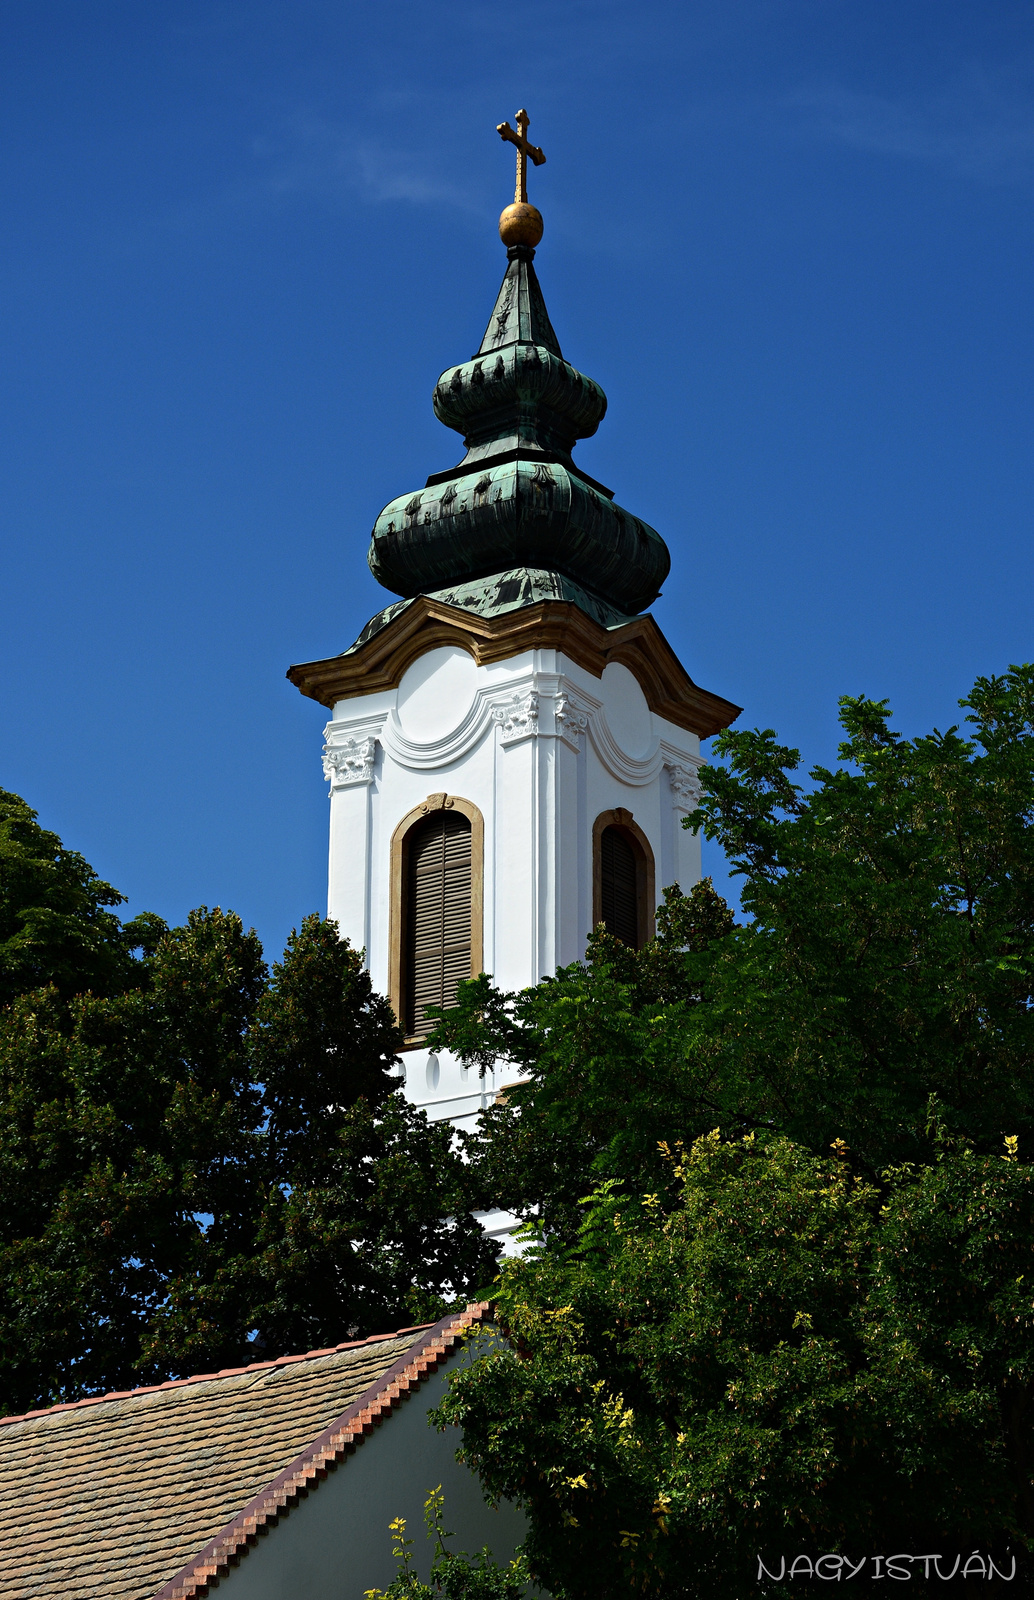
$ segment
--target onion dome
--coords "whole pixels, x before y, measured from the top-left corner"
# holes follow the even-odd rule
[[[577,441],[594,435],[607,410],[603,389],[564,360],[533,265],[534,247],[515,242],[507,249],[508,265],[484,339],[473,359],[444,371],[436,386],[432,405],[439,420],[463,436],[467,452],[457,467],[431,475],[423,489],[392,499],[376,520],[369,556],[371,571],[386,588],[408,599],[423,593],[461,604],[460,594],[471,595],[466,610],[492,611],[546,597],[572,599],[608,626],[646,609],[656,599],[671,564],[667,548],[658,532],[616,504],[611,491],[578,469],[571,453]]]

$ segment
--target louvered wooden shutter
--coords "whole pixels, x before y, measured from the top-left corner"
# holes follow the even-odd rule
[[[608,931],[632,948],[638,948],[638,861],[632,845],[625,834],[612,825],[604,829],[600,837],[601,901],[602,919]]]
[[[425,1037],[435,1024],[424,1015],[427,1004],[454,1006],[459,983],[471,977],[471,907],[472,873],[471,824],[468,818],[453,810],[436,811],[413,830],[408,839],[406,945],[404,994],[405,1028],[408,1037]]]

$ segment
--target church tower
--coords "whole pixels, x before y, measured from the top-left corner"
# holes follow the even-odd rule
[[[375,522],[369,556],[371,571],[399,600],[374,617],[344,653],[289,669],[291,682],[330,710],[324,753],[330,808],[329,915],[355,946],[365,948],[374,985],[389,996],[407,1037],[405,1093],[432,1116],[469,1126],[501,1085],[427,1049],[426,1004],[454,1004],[458,982],[486,970],[503,989],[520,989],[582,957],[589,929],[600,922],[632,945],[650,938],[663,886],[690,888],[699,878],[699,841],[680,825],[697,800],[701,740],[731,723],[739,708],[695,685],[648,612],[671,566],[665,541],[574,463],[573,446],[595,433],[607,410],[604,392],[563,357],[533,265],[543,219],[527,202],[526,163],[546,159],[527,139],[527,114],[497,130],[517,147],[517,192],[499,221],[508,267],[477,354],[441,374],[432,397],[437,419],[463,436],[466,453],[458,465],[432,474],[423,487],[390,500]]]

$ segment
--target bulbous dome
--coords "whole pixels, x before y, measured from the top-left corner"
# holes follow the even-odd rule
[[[601,387],[564,360],[548,316],[532,262],[535,250],[519,243],[508,249],[509,264],[482,345],[472,360],[448,369],[439,379],[432,398],[437,418],[463,435],[467,453],[457,467],[430,476],[423,490],[397,497],[384,508],[375,524],[369,556],[371,571],[387,588],[407,598],[524,569],[537,569],[574,584],[617,618],[635,614],[652,604],[671,565],[667,548],[658,532],[614,503],[612,492],[577,468],[570,453],[577,441],[594,435],[607,409]]]
[[[666,547],[653,529],[621,508],[589,481],[556,461],[517,459],[437,484],[411,497],[401,496],[384,508],[375,525],[369,565],[386,588],[407,597],[521,568],[556,570],[596,594],[622,616],[638,613],[652,603],[669,565]]]
[[[569,454],[577,440],[593,435],[606,412],[607,398],[599,386],[546,347],[535,343],[513,344],[447,370],[439,379],[433,394],[434,412],[440,421],[464,435],[468,444],[497,439],[511,421],[523,424],[531,442],[537,442],[536,434],[547,447]]]

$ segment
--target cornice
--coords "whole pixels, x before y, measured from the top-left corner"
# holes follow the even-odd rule
[[[703,759],[680,746],[655,736],[643,757],[628,755],[608,724],[605,705],[565,675],[528,669],[503,684],[479,688],[454,728],[426,742],[407,737],[394,707],[371,716],[345,717],[328,722],[324,731],[324,772],[334,790],[373,782],[378,745],[392,762],[412,770],[439,771],[466,757],[493,727],[497,727],[501,745],[506,748],[533,738],[556,738],[578,753],[586,733],[604,769],[624,783],[638,787],[654,782],[663,766],[667,768],[688,810],[696,803],[696,773]]]
[[[604,628],[571,602],[545,601],[486,618],[422,595],[364,644],[344,655],[292,666],[286,676],[305,695],[332,709],[337,702],[397,688],[408,667],[430,650],[453,644],[468,651],[480,667],[535,649],[555,649],[598,679],[613,661],[625,665],[639,683],[652,711],[672,724],[705,738],[715,734],[738,717],[741,708],[693,683],[651,615],[639,616],[616,628]]]

